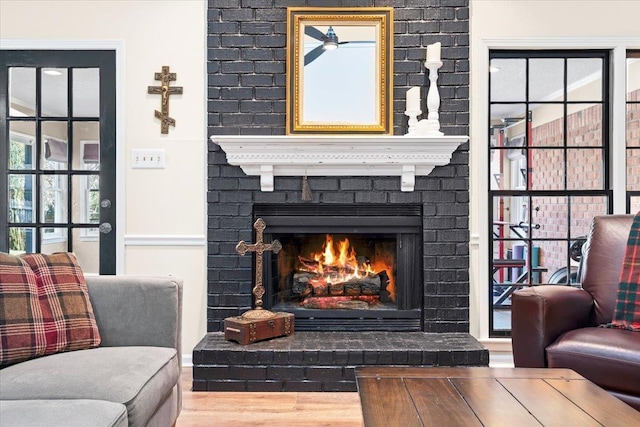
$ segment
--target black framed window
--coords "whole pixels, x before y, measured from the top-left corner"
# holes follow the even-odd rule
[[[544,283],[571,285],[576,279],[581,247],[593,215],[611,213],[613,205],[609,168],[609,52],[602,50],[505,51],[495,50],[490,52],[489,95],[489,215],[490,245],[489,268],[491,284],[489,288],[490,337],[510,336],[510,298],[513,291],[521,287]]]
[[[640,51],[627,51],[626,72],[627,77],[626,92],[626,178],[627,200],[627,213],[635,213],[640,211]]]

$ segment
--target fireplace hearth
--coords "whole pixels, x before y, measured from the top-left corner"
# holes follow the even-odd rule
[[[468,152],[454,151],[450,164],[437,168],[429,177],[416,177],[414,192],[406,192],[396,177],[380,173],[376,176],[308,176],[313,199],[302,201],[300,177],[277,176],[273,191],[262,191],[262,181],[227,163],[226,154],[216,144],[212,144],[209,189],[208,332],[194,350],[194,390],[224,391],[355,391],[354,366],[390,365],[407,366],[487,366],[489,352],[469,334],[469,311]],[[256,277],[252,257],[239,257],[235,250],[238,240],[255,241],[252,225],[259,217],[265,221],[264,242],[279,240],[285,248],[277,254],[265,253],[262,279],[267,291],[263,297],[265,309],[295,313],[295,334],[244,346],[224,340],[223,325],[225,317],[238,316],[252,307],[251,291]],[[331,257],[340,259],[340,245],[349,240],[343,259],[354,258],[358,269],[367,268],[366,278],[374,277],[372,281],[333,276],[356,268],[333,262]]]
[[[414,192],[404,192],[395,176],[308,176],[308,182],[312,190],[312,201],[301,201],[300,177],[277,177],[273,193],[262,191],[259,177],[246,176],[237,166],[230,166],[219,146],[212,144],[210,148],[209,213],[209,231],[207,333],[193,351],[194,371],[194,390],[227,391],[355,391],[354,367],[379,365],[418,366],[487,366],[489,352],[469,334],[469,311],[468,152],[456,150],[449,165],[438,167],[429,177],[416,177]],[[391,266],[373,267],[374,273],[384,272],[393,284],[380,285],[379,304],[352,304],[337,308],[302,308],[303,297],[291,289],[298,265],[294,263],[281,273],[278,256],[265,252],[263,282],[267,288],[264,300],[265,308],[295,313],[295,334],[244,346],[224,340],[223,323],[225,318],[239,315],[251,308],[255,274],[253,257],[241,257],[234,251],[239,240],[255,242],[252,225],[259,216],[267,225],[263,238],[267,243],[277,239],[284,245],[296,248],[298,252],[289,256],[293,260],[313,260],[327,243],[327,235],[332,236],[334,247],[347,238],[361,264],[377,264],[379,251],[392,252]],[[344,297],[329,290],[319,292],[321,297]]]
[[[265,253],[265,275],[267,309],[284,311],[296,314],[296,330],[335,331],[421,331],[422,257],[422,210],[420,205],[387,206],[327,205],[255,205],[253,215],[264,219],[267,225],[264,236],[267,241],[278,239],[284,247],[278,254]]]
[[[193,391],[270,391],[284,392],[357,391],[355,379],[355,366],[489,366],[489,351],[467,333],[436,333],[373,331],[349,332],[333,332],[298,331],[293,335],[243,346],[224,340],[224,333],[208,333],[193,350],[194,376]]]

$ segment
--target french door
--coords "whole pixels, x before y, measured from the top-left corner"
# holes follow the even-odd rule
[[[86,273],[116,274],[116,223],[115,50],[80,50],[68,51],[46,50],[2,50],[0,62],[0,251],[19,254],[35,252],[48,253],[64,251],[74,252]]]

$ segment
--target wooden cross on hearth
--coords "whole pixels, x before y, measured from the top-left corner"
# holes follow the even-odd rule
[[[173,86],[175,87],[169,87],[170,82],[177,80],[176,73],[169,73],[169,66],[162,66],[162,72],[156,73],[154,79],[161,82],[161,86],[148,86],[148,94],[161,94],[161,111],[155,110],[155,117],[161,119],[161,134],[168,134],[168,127],[170,125],[175,127],[175,120],[169,116],[169,95],[174,94],[183,94],[183,87]]]
[[[256,252],[255,285],[252,292],[256,299],[255,304],[255,309],[244,313],[243,317],[261,318],[273,316],[273,313],[262,308],[263,301],[262,298],[265,292],[263,284],[263,253],[266,251],[272,251],[276,254],[282,249],[282,245],[278,240],[274,240],[272,243],[266,244],[263,241],[263,233],[266,228],[266,224],[262,218],[258,218],[252,227],[256,230],[256,244],[248,244],[243,241],[239,242],[236,247],[236,252],[243,256],[248,252]]]

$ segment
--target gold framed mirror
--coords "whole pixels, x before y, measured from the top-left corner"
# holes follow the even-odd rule
[[[370,133],[389,134],[393,132],[393,8],[386,7],[366,8],[301,8],[289,7],[287,11],[287,89],[286,101],[287,134],[312,133]]]

